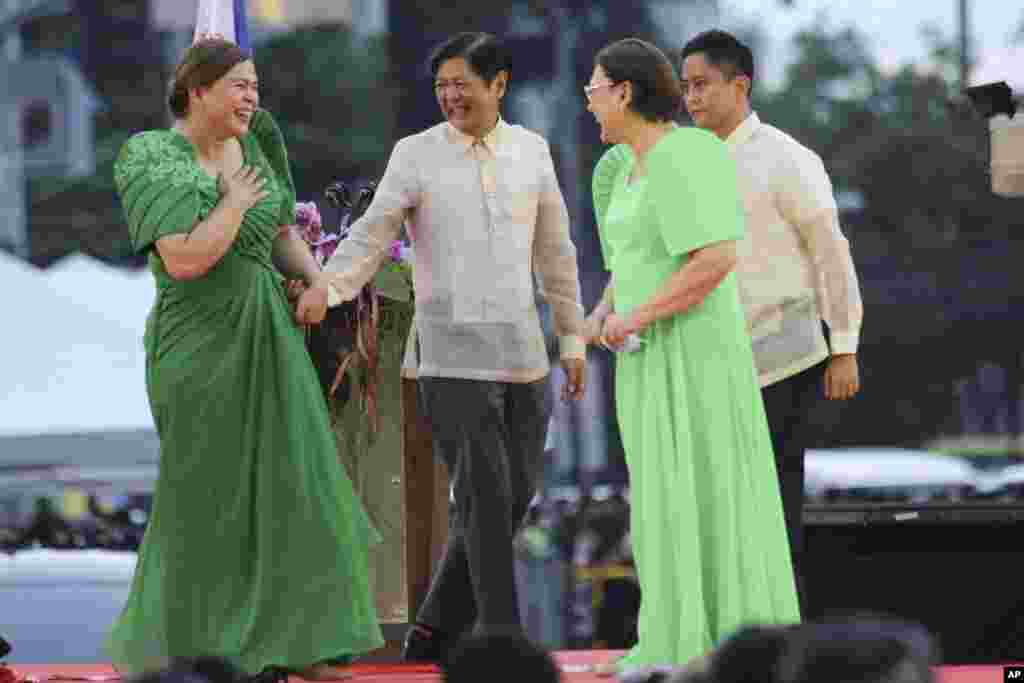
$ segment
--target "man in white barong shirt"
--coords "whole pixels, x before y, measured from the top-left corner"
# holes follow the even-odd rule
[[[858,281],[847,240],[841,231],[830,179],[819,156],[779,129],[761,122],[751,109],[749,97],[754,77],[754,59],[751,50],[730,34],[715,30],[696,35],[680,52],[680,71],[687,109],[696,126],[707,129],[722,138],[737,164],[738,180],[746,215],[747,237],[738,247],[737,276],[752,342],[772,438],[797,585],[805,608],[802,586],[804,459],[813,407],[823,394],[830,399],[849,399],[859,391],[857,352],[863,313]]]
[[[447,121],[397,142],[373,201],[325,266],[330,285],[321,300],[336,303],[353,299],[378,270],[404,223],[412,243],[415,299],[414,337],[405,360],[405,376],[417,376],[421,403],[432,428],[435,455],[445,462],[453,482],[454,506],[447,548],[405,642],[405,660],[439,662],[458,638],[466,633],[522,635],[513,564],[513,537],[524,518],[540,472],[551,405],[548,389],[549,362],[534,296],[534,275],[551,310],[567,380],[563,398],[580,399],[584,390],[585,349],[575,246],[570,239],[568,215],[545,139],[500,117],[499,109],[511,68],[502,44],[489,34],[462,34],[440,45],[431,60],[435,93]]]

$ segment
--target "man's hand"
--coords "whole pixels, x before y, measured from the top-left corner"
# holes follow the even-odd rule
[[[829,362],[825,375],[825,390],[826,398],[833,400],[843,400],[850,399],[858,393],[860,386],[858,363],[855,354],[843,354],[833,356]]]
[[[297,301],[295,314],[297,322],[301,325],[308,325],[319,324],[325,318],[328,307],[328,292],[326,283],[317,283],[302,291]]]
[[[579,400],[584,396],[586,381],[586,368],[584,359],[568,358],[563,358],[561,362],[566,375],[566,381],[562,390],[562,399],[567,401],[570,400]]]
[[[585,343],[589,346],[599,344],[602,335],[603,319],[592,313],[584,319],[584,332],[583,334]]]
[[[294,303],[298,301],[301,296],[307,288],[306,283],[300,279],[298,280],[290,280],[286,282],[286,289],[288,300]]]

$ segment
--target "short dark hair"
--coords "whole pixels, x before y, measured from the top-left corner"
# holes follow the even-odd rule
[[[754,680],[770,683],[813,683],[826,680],[841,683],[935,683],[930,667],[940,661],[937,647],[930,634],[919,624],[884,617],[855,615],[848,618],[788,625],[752,625],[740,628],[715,649],[704,675],[691,676],[684,670],[683,675],[672,678],[672,683],[743,683]]]
[[[225,657],[215,656],[200,656],[188,658],[179,658],[172,661],[172,668],[198,676],[210,683],[245,683],[246,675]]]
[[[252,54],[227,40],[211,38],[198,41],[189,48],[175,70],[169,89],[168,104],[173,115],[177,118],[183,118],[188,115],[189,91],[196,88],[208,87],[220,79],[238,64],[252,59]]]
[[[748,625],[741,628],[726,639],[713,653],[710,664],[710,678],[719,683],[738,683],[751,680],[775,680],[779,661],[786,652],[792,637],[793,627],[786,625]]]
[[[192,658],[174,658],[165,668],[148,671],[129,679],[130,683],[245,683],[248,677],[228,660],[218,656],[201,656]]]
[[[632,83],[633,94],[630,108],[648,121],[660,122],[673,120],[679,113],[682,102],[682,92],[677,73],[671,62],[663,52],[652,44],[636,38],[629,38],[614,42],[601,50],[595,58],[595,63],[600,66],[610,80],[615,83],[628,82]]]
[[[443,683],[476,683],[494,675],[495,670],[502,672],[501,679],[512,681],[529,681],[533,683],[559,683],[561,676],[560,669],[550,654],[521,635],[511,634],[494,634],[465,638],[449,653],[442,665]]]
[[[752,92],[755,75],[755,64],[752,50],[733,35],[722,30],[714,29],[699,34],[689,41],[680,51],[679,66],[680,73],[682,73],[682,63],[688,57],[695,54],[703,54],[706,60],[720,70],[731,80],[738,75],[744,75],[750,80]]]
[[[509,52],[501,41],[492,34],[481,32],[466,32],[454,36],[436,47],[432,52],[429,63],[430,73],[435,77],[443,64],[448,60],[461,57],[466,60],[472,70],[489,85],[501,71],[511,74],[511,60]]]
[[[921,625],[899,620],[852,618],[814,623],[802,624],[791,631],[791,644],[778,662],[777,674],[780,683],[813,683],[817,681],[828,680],[840,683],[932,683],[934,679],[930,666],[938,662],[938,651],[930,635]]]

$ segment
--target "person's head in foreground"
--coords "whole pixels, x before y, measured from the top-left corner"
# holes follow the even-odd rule
[[[451,651],[442,665],[444,683],[478,683],[491,679],[535,683],[558,683],[561,679],[561,672],[555,661],[547,652],[524,637],[516,635],[484,635],[465,638]]]
[[[725,641],[704,662],[677,671],[670,678],[671,683],[855,683],[933,683],[932,665],[937,661],[936,648],[930,635],[919,625],[893,619],[865,617],[807,623],[790,626],[750,626],[741,629]]]
[[[933,679],[931,667],[938,657],[932,638],[922,626],[899,620],[869,617],[811,623],[793,630],[789,646],[779,662],[777,671],[779,683],[814,683],[827,680],[831,683],[931,683]]]
[[[131,683],[243,683],[251,680],[227,660],[219,657],[175,658],[169,665],[164,668],[145,673],[131,679]]]

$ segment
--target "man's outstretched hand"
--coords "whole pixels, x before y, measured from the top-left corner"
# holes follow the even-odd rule
[[[566,375],[566,381],[563,387],[562,394],[563,400],[579,400],[584,396],[586,385],[586,364],[584,359],[566,358],[562,360],[562,366]]]

